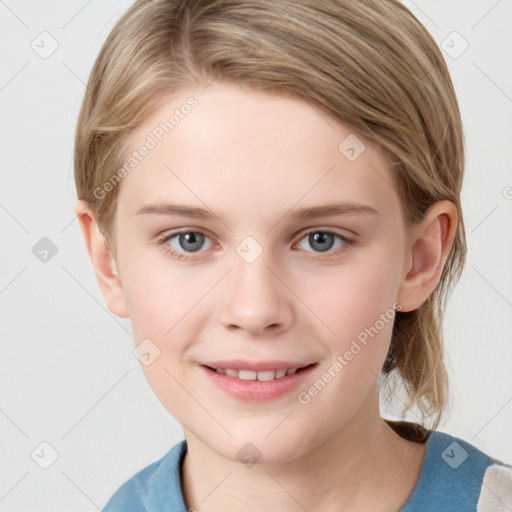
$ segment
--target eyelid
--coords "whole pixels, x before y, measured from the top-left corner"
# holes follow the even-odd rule
[[[356,233],[346,228],[339,228],[324,226],[316,226],[314,227],[306,228],[298,233],[298,234],[294,236],[300,236],[302,237],[313,232],[321,232],[330,233],[342,237],[349,239],[359,237]]]

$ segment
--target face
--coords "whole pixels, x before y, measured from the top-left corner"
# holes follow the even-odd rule
[[[239,461],[239,450],[249,442],[257,448],[262,462],[283,462],[307,453],[375,404],[371,399],[391,340],[393,309],[404,272],[404,230],[399,198],[384,156],[373,146],[305,101],[275,93],[260,93],[214,82],[205,90],[190,88],[167,99],[133,132],[129,146],[133,152],[145,144],[150,148],[120,185],[115,222],[118,273],[136,344],[140,344],[145,376],[164,407],[192,434],[225,458]],[[179,114],[167,134],[162,127],[177,108]],[[280,378],[282,370],[298,367],[306,368]],[[182,108],[190,97],[196,98],[193,108]],[[338,204],[338,211],[320,208]],[[235,370],[222,374],[210,368]]]

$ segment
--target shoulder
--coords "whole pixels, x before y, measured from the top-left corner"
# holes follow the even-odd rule
[[[180,480],[180,465],[186,450],[186,442],[182,441],[177,444],[159,460],[147,466],[121,485],[109,500],[101,512],[163,512],[167,510],[178,511],[185,510],[183,502]]]
[[[452,436],[443,432],[435,431],[430,434],[428,441],[427,450],[418,485],[414,493],[414,500],[429,506],[426,510],[438,510],[492,512],[509,511],[512,507],[512,466],[490,456],[485,453],[472,444],[460,438]]]

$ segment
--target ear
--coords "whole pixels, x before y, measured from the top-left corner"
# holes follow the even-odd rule
[[[125,318],[129,317],[128,311],[124,296],[122,284],[116,262],[97,224],[94,214],[86,201],[78,200],[75,205],[75,210],[98,283],[107,306],[111,312],[120,317]]]
[[[400,287],[397,300],[402,306],[400,310],[404,312],[415,310],[426,301],[437,285],[454,240],[458,225],[458,218],[456,206],[450,201],[443,200],[435,203],[430,206],[421,222],[412,228],[407,246],[405,274]]]

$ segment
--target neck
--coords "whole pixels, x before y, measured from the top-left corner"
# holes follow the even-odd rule
[[[222,510],[226,512],[243,510],[247,512],[267,510],[279,510],[285,512],[309,510],[339,511],[342,504],[344,511],[366,510],[381,511],[397,510],[404,504],[414,488],[420,472],[425,452],[426,444],[413,443],[402,438],[380,417],[377,398],[377,407],[359,411],[348,422],[325,441],[299,457],[283,463],[273,464],[257,464],[250,467],[220,456],[190,432],[186,431],[187,449],[182,468],[182,488],[187,508],[205,512]],[[372,410],[378,414],[368,414]]]

